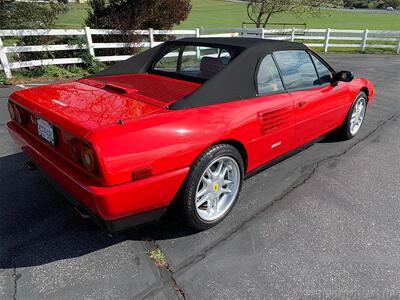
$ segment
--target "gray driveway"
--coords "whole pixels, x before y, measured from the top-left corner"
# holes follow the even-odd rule
[[[3,125],[7,121],[6,100],[12,88],[0,88],[0,298],[9,299],[106,299],[110,298],[129,299],[267,299],[368,298],[375,299],[400,298],[400,125],[398,121],[400,106],[400,56],[331,54],[326,57],[337,69],[348,69],[373,81],[377,90],[376,102],[368,110],[366,122],[358,137],[352,141],[340,142],[331,137],[317,144],[246,181],[239,201],[229,217],[217,227],[201,233],[193,233],[170,218],[140,226],[125,232],[109,235],[87,221],[81,220],[36,171],[28,171],[23,165],[24,158],[14,147]],[[148,255],[148,250],[159,246],[166,256],[170,268],[157,268]]]

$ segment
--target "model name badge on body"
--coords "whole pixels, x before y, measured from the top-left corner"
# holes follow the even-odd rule
[[[276,143],[271,146],[272,149],[277,147],[281,145],[283,143],[280,141]]]
[[[55,103],[61,106],[66,107],[67,105],[67,104],[61,101],[56,99],[55,99],[50,100],[54,103]]]

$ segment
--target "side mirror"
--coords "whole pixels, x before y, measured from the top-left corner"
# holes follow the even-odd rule
[[[351,82],[354,78],[354,73],[349,71],[340,71],[334,75],[333,82],[341,81],[346,82]]]

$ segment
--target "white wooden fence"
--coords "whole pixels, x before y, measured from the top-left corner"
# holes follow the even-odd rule
[[[400,54],[400,31],[354,30],[332,29],[302,29],[298,28],[284,29],[254,29],[232,28],[215,28],[184,30],[138,30],[131,32],[143,37],[143,42],[133,45],[122,43],[94,43],[92,37],[98,35],[120,35],[124,33],[116,30],[94,29],[86,27],[84,29],[14,30],[0,30],[0,68],[5,74],[6,78],[12,78],[12,70],[45,65],[62,65],[83,63],[82,58],[62,58],[22,61],[18,60],[18,53],[29,52],[63,51],[76,50],[82,48],[87,49],[88,53],[100,61],[104,62],[119,61],[129,58],[129,55],[101,56],[96,55],[96,49],[126,48],[131,46],[147,48],[157,46],[162,42],[156,41],[157,36],[164,35],[171,35],[177,38],[188,36],[204,37],[217,36],[238,36],[267,38],[302,42],[311,47],[320,48],[325,52],[333,48],[344,48],[364,50],[371,48],[392,49],[394,53]],[[82,46],[63,44],[19,46],[5,44],[6,39],[13,39],[24,36],[80,36],[84,38],[86,43]]]

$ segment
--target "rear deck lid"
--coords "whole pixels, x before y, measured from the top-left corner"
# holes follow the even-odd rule
[[[64,128],[71,133],[83,137],[90,132],[98,128],[122,123],[164,110],[161,107],[139,100],[121,93],[108,90],[73,81],[42,86],[18,91],[12,94],[11,98],[34,115],[39,116],[60,128]]]
[[[18,103],[35,115],[39,116],[56,125],[80,136],[84,135],[98,128],[123,123],[140,118],[147,115],[163,111],[170,104],[194,91],[201,84],[150,74],[127,74],[125,75],[93,77],[67,82],[48,85],[17,91],[12,96]]]
[[[160,107],[165,107],[191,93],[202,85],[201,84],[153,74],[144,73],[142,74],[128,74],[108,76],[103,76],[87,78],[82,78],[79,82],[96,87],[120,93]]]

